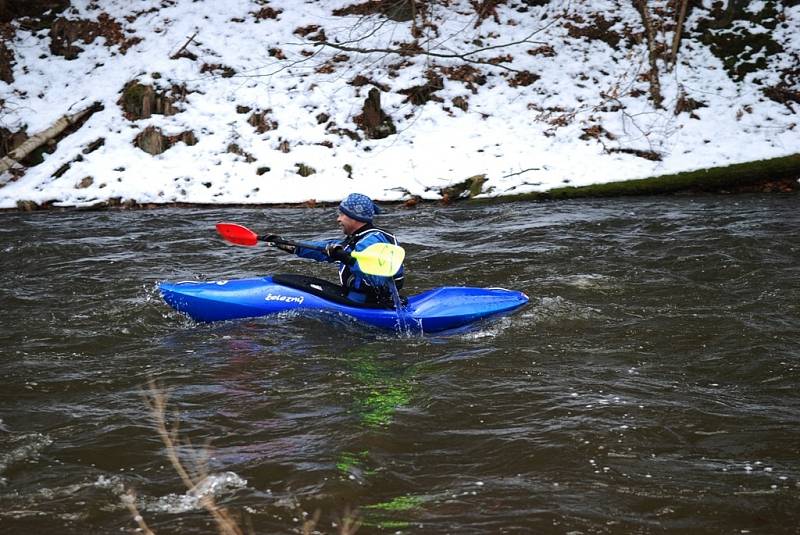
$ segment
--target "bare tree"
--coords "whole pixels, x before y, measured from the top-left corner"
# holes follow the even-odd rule
[[[674,66],[676,62],[681,40],[681,36],[686,14],[688,4],[688,0],[679,0],[679,8],[677,13],[676,24],[669,60],[669,65]]]
[[[638,10],[642,19],[645,30],[645,34],[648,50],[649,68],[648,78],[650,86],[650,95],[654,105],[657,108],[663,108],[663,98],[661,92],[658,64],[658,53],[654,26],[646,0],[633,0],[634,7]]]

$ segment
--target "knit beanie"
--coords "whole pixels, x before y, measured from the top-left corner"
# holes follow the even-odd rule
[[[368,196],[358,193],[350,193],[339,205],[339,211],[351,218],[355,220],[367,223],[371,222],[376,214],[380,213],[380,209],[373,202]]]

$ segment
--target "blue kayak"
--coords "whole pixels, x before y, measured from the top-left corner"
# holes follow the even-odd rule
[[[321,279],[297,275],[275,275],[259,278],[203,282],[191,281],[159,284],[161,293],[168,305],[200,322],[206,322],[255,317],[287,312],[313,313],[318,312],[339,313],[382,329],[393,330],[404,327],[410,330],[433,333],[464,326],[482,319],[514,311],[527,303],[529,299],[524,293],[500,288],[440,287],[407,298],[400,314],[392,308],[376,305],[367,305],[349,300],[340,286]]]

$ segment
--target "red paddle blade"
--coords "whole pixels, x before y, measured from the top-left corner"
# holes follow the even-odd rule
[[[237,245],[250,246],[255,246],[258,242],[258,235],[248,228],[241,225],[230,223],[221,222],[216,224],[216,228],[221,237],[227,241]]]

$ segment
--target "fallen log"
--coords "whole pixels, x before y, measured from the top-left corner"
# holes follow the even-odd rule
[[[0,160],[0,174],[4,173],[9,170],[15,167],[23,167],[18,162],[43,145],[55,139],[69,128],[87,119],[94,113],[104,108],[98,101],[88,107],[73,114],[68,114],[61,117],[51,126],[45,130],[32,136],[25,141],[18,147],[11,151]],[[8,182],[8,178],[0,177],[0,186],[4,186]]]

